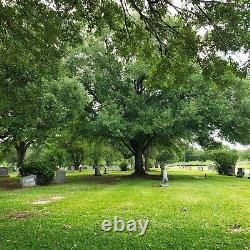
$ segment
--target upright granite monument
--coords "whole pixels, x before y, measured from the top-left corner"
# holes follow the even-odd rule
[[[65,181],[66,172],[63,170],[60,170],[56,171],[56,172],[54,180],[54,183],[59,184],[64,183]]]

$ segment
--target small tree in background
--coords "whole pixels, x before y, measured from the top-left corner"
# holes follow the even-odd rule
[[[245,161],[243,160],[250,161],[250,149],[248,149],[244,150],[238,151],[239,157],[239,159]]]
[[[75,170],[79,170],[80,165],[83,164],[83,160],[86,158],[87,152],[88,151],[87,148],[86,142],[85,142],[82,140],[77,140],[68,145],[68,146],[66,150],[70,158],[74,165],[75,169]]]
[[[174,154],[172,151],[164,151],[160,153],[156,156],[156,160],[158,164],[159,162],[161,169],[161,174],[163,174],[163,170],[166,164],[169,163],[170,163],[171,160],[173,160],[175,155]]]
[[[106,145],[100,139],[96,139],[96,140],[91,141],[89,145],[89,150],[88,155],[90,159],[91,159],[93,163],[93,167],[95,171],[94,177],[95,176],[101,176],[101,171],[100,173],[101,166],[100,164],[104,157],[105,147]]]
[[[238,159],[238,155],[236,150],[227,149],[225,148],[221,148],[223,149],[219,149],[212,151],[211,150],[210,156],[211,154],[211,159],[215,162],[216,166],[216,169],[219,174],[227,175],[231,175],[232,171],[235,166]]]

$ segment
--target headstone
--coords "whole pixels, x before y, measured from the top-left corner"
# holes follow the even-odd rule
[[[8,168],[4,167],[0,167],[0,176],[9,176],[9,172]]]
[[[54,180],[54,183],[59,184],[64,183],[66,174],[66,172],[62,170],[60,170],[56,171],[56,172]]]
[[[226,175],[230,176],[234,176],[235,174],[235,167],[231,167],[228,171],[228,174]]]
[[[167,172],[164,168],[162,171],[162,176],[163,176],[161,185],[159,186],[164,187],[168,187],[168,179]]]
[[[244,174],[245,176],[244,168],[238,168],[237,175],[236,177],[243,178]]]
[[[23,177],[20,179],[20,183],[22,187],[29,187],[36,186],[36,175],[30,175]]]
[[[73,170],[75,170],[75,166],[71,166],[71,170],[75,171]]]

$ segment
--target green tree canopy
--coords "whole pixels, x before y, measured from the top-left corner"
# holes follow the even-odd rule
[[[142,50],[130,57],[123,57],[104,40],[96,38],[89,41],[89,43],[80,47],[69,56],[66,63],[73,76],[76,76],[83,85],[91,98],[90,107],[94,130],[102,135],[112,139],[118,141],[128,148],[135,157],[135,174],[144,175],[142,156],[144,152],[154,140],[164,140],[173,144],[181,140],[195,141],[206,147],[212,147],[213,141],[211,135],[215,130],[219,131],[221,136],[229,140],[245,143],[249,142],[249,116],[249,112],[243,112],[243,108],[249,107],[249,81],[239,80],[225,65],[223,74],[217,79],[203,77],[201,68],[186,56],[175,51],[178,61],[173,61],[169,58],[162,57],[150,49],[155,44],[147,41],[147,45],[151,54],[145,56]],[[242,123],[238,123],[238,119],[242,119]]]
[[[9,143],[15,146],[17,153],[17,157],[18,167],[22,165],[27,148],[33,143],[43,143],[50,132],[51,133],[55,128],[68,126],[78,116],[84,112],[84,106],[87,100],[83,87],[79,82],[72,78],[63,77],[59,80],[55,81],[50,81],[44,80],[38,83],[36,82],[31,82],[24,86],[17,86],[13,83],[9,81],[2,82],[0,86],[0,131],[4,143]]]

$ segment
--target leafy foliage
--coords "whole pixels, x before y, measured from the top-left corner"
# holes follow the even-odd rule
[[[41,162],[31,162],[26,164],[22,167],[19,169],[21,176],[26,176],[32,174],[37,176],[37,184],[40,185],[45,185],[49,184],[53,181],[54,175],[54,169],[52,164],[50,163],[52,162],[43,162],[39,161]]]
[[[0,132],[3,136],[4,142],[12,144],[21,155],[18,155],[18,161],[23,162],[25,153],[28,147],[33,143],[39,144],[44,143],[47,136],[60,127],[64,128],[78,116],[82,115],[84,110],[84,106],[88,99],[84,95],[84,90],[80,84],[75,79],[63,77],[61,79],[52,81],[44,80],[38,84],[36,81],[25,84],[25,86],[20,86],[6,80],[0,84],[0,118]]]
[[[120,163],[119,166],[122,172],[123,171],[127,171],[128,169],[128,163],[124,161],[125,162]]]
[[[240,160],[246,160],[250,161],[250,149],[245,149],[247,150],[240,151],[238,152]]]
[[[168,163],[170,163],[170,161],[174,159],[175,155],[172,151],[164,151],[160,153],[156,156],[156,161],[162,166],[163,166]]]
[[[136,173],[143,176],[143,157],[152,143],[168,145],[179,145],[182,141],[195,142],[206,148],[212,148],[218,145],[211,136],[216,131],[218,135],[228,141],[246,144],[250,143],[250,89],[249,80],[242,80],[246,75],[246,70],[240,71],[239,66],[231,57],[232,53],[241,51],[245,52],[249,49],[248,14],[249,7],[246,1],[182,1],[179,5],[174,1],[129,0],[115,1],[70,1],[66,0],[48,1],[5,1],[0,3],[0,57],[0,138],[2,143],[14,145],[17,152],[17,166],[23,165],[25,154],[29,146],[33,144],[42,145],[53,132],[64,140],[63,145],[59,145],[54,149],[63,163],[64,153],[70,154],[76,166],[86,154],[79,134],[88,134],[89,138],[107,137],[110,144],[116,146],[126,158],[135,156]],[[104,155],[100,145],[91,146],[89,155],[97,165],[100,160],[110,161]],[[68,45],[70,54],[65,55]],[[85,44],[76,46],[81,40]],[[85,120],[85,110],[89,116]],[[64,55],[63,66],[60,60]]]
[[[219,174],[224,174],[226,175],[230,173],[230,168],[231,170],[235,166],[238,159],[238,156],[237,151],[223,148],[224,149],[219,149],[211,152],[211,156],[212,160],[216,163],[217,170]]]
[[[146,40],[144,46],[148,46],[152,53],[146,56],[141,49],[131,56],[123,57],[114,48],[112,42],[104,43],[110,34],[108,33],[99,38],[88,37],[86,44],[76,48],[66,60],[66,64],[73,77],[77,77],[83,85],[91,98],[89,109],[94,133],[104,136],[121,144],[129,150],[137,159],[135,165],[141,169],[139,174],[143,174],[142,165],[142,155],[153,141],[162,141],[166,144],[177,144],[182,140],[199,143],[202,147],[213,148],[218,144],[211,136],[215,130],[219,131],[220,136],[230,141],[239,141],[246,144],[250,142],[249,132],[250,126],[250,115],[245,107],[249,107],[249,81],[239,79],[228,69],[217,79],[203,76],[201,67],[191,61],[189,57],[184,55],[179,51],[173,50],[177,58],[173,61],[154,52],[154,41]],[[242,118],[241,124],[237,121]]]

